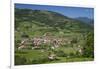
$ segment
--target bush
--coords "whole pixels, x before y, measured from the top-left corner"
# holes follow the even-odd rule
[[[76,51],[75,56],[76,57],[82,57],[82,55],[78,52],[80,51]]]
[[[49,61],[47,57],[43,57],[41,58],[33,59],[32,62],[32,64],[41,64]]]
[[[71,42],[72,43],[77,43],[77,38],[73,38]]]
[[[58,57],[66,57],[68,55],[62,51],[55,51],[55,52]]]
[[[69,52],[69,56],[72,58],[76,56],[76,54],[71,52],[70,54]]]
[[[15,65],[23,65],[27,64],[27,62],[26,58],[16,55],[15,58]]]
[[[21,40],[15,40],[15,48],[19,47],[19,45],[21,42]]]
[[[24,33],[20,36],[23,38],[29,38],[29,35],[25,33]]]

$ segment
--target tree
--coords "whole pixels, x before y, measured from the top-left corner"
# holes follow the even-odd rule
[[[85,39],[86,43],[84,47],[83,48],[83,56],[86,57],[92,57],[93,59],[94,55],[94,33],[93,32],[89,32],[86,37]]]

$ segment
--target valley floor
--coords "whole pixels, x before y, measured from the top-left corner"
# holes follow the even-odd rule
[[[60,63],[73,62],[77,62],[88,61],[92,61],[95,59],[93,58],[88,58],[86,57],[87,58],[83,57],[73,57],[69,56],[69,57],[64,55],[68,54],[67,53],[63,55],[59,56],[58,57],[57,55],[55,60],[49,60],[48,57],[48,53],[49,51],[35,50],[16,50],[15,53],[15,65],[24,65],[29,64],[27,65],[34,64],[43,64],[56,63]],[[69,51],[71,51],[70,49]]]

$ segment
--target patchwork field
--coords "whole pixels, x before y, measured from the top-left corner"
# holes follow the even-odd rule
[[[15,41],[15,56],[14,54],[15,60],[15,65],[19,65],[36,64],[40,64],[55,63],[72,62],[89,61],[93,61],[94,59],[94,30],[93,25],[90,25],[81,21],[71,18],[68,17],[58,13],[50,11],[41,10],[23,9],[15,8],[15,37],[14,35]]]
[[[41,50],[21,50],[21,51],[18,51],[16,52],[16,57],[18,57],[19,56],[22,57],[18,59],[18,58],[15,59],[16,62],[16,65],[20,65],[21,64],[22,65],[22,64],[46,64],[46,63],[81,62],[81,61],[93,61],[94,60],[93,58],[88,58],[86,57],[84,58],[84,57],[73,56],[73,54],[70,53],[69,55],[69,52],[72,52],[71,50],[69,50],[69,48],[68,48],[68,52],[67,51],[65,51],[65,54],[61,54],[59,53],[60,55],[56,57],[56,59],[53,60],[50,60],[48,59],[48,53],[49,53],[49,51],[47,51],[46,52],[44,51],[44,52],[41,52]],[[74,55],[77,55],[77,54],[74,54]],[[19,60],[18,62],[17,60]],[[25,58],[23,59],[23,58]],[[75,52],[75,51],[74,52]],[[68,57],[69,56],[69,57]],[[22,58],[22,59],[21,58]],[[24,59],[25,59],[25,60]],[[23,61],[24,60],[24,61]]]

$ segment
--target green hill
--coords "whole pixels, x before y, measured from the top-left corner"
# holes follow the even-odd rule
[[[16,8],[15,11],[15,31],[20,31],[21,33],[24,32],[22,33],[27,33],[29,34],[30,32],[30,36],[32,34],[34,35],[35,32],[38,32],[39,35],[39,33],[43,34],[47,32],[51,32],[55,34],[55,33],[62,32],[66,34],[67,33],[85,33],[90,31],[93,30],[93,27],[92,27],[87,24],[83,23],[80,21],[78,21],[74,19],[70,18],[58,13],[49,11],[42,10],[38,10],[24,9],[20,9]]]

